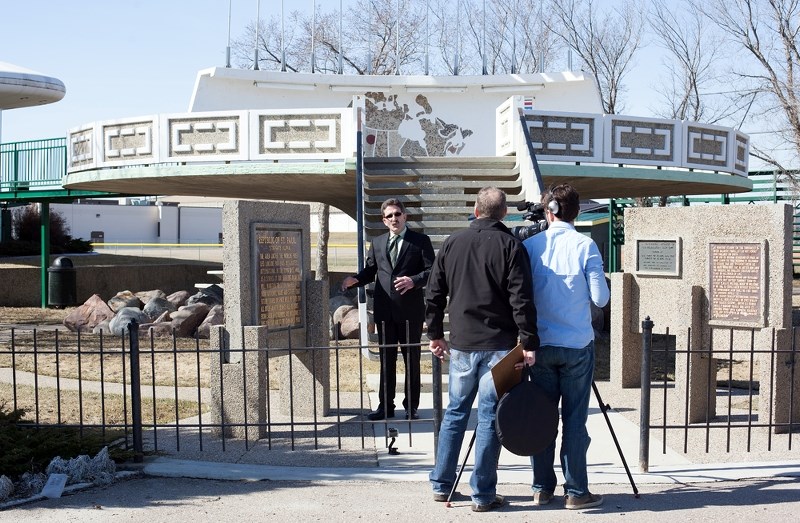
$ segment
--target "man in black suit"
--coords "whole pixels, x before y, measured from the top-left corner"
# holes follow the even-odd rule
[[[435,256],[431,241],[427,235],[410,230],[406,225],[407,215],[403,203],[394,197],[383,202],[381,209],[383,222],[390,231],[375,238],[370,247],[364,268],[357,275],[345,277],[341,286],[344,291],[353,286],[361,286],[376,281],[374,292],[374,318],[378,329],[381,367],[378,408],[367,415],[370,420],[393,418],[395,407],[397,345],[400,345],[405,364],[405,398],[403,402],[407,419],[418,419],[418,410],[420,395],[420,343],[425,313],[424,290]]]

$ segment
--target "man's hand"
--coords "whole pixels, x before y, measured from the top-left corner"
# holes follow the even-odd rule
[[[515,364],[515,369],[521,369],[525,366],[534,366],[536,360],[534,351],[530,351],[524,350],[522,355],[524,356],[523,361]]]
[[[414,284],[411,278],[407,276],[397,277],[394,281],[394,286],[395,290],[400,292],[401,295],[407,291],[414,288]]]
[[[449,353],[449,348],[445,338],[438,339],[430,340],[429,348],[431,353],[439,359],[443,360],[445,355]]]
[[[345,291],[349,288],[358,283],[358,281],[355,277],[351,276],[347,276],[342,282],[341,287],[341,291]]]

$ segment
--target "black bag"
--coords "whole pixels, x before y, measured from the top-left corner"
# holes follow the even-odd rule
[[[557,436],[559,416],[557,404],[532,380],[532,371],[526,365],[522,381],[509,390],[499,401],[496,413],[496,431],[502,445],[512,453],[521,456],[531,456],[545,450],[549,444],[553,442]]]

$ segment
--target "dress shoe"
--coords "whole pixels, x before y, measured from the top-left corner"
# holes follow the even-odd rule
[[[373,421],[382,420],[388,418],[394,418],[395,414],[393,409],[391,410],[385,411],[383,407],[379,406],[376,410],[372,411],[367,415],[367,419]]]
[[[417,409],[411,409],[410,411],[406,411],[406,416],[405,414],[406,419],[417,420],[419,419],[419,415]]]

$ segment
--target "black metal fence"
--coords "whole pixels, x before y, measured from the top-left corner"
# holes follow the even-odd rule
[[[693,347],[692,329],[672,334],[668,328],[654,333],[654,324],[648,316],[642,323],[642,354],[640,420],[640,469],[647,472],[651,437],[660,438],[662,454],[669,448],[682,448],[683,452],[732,452],[771,451],[778,445],[791,452],[794,432],[800,429],[797,410],[799,406],[797,328],[790,329],[780,344],[774,330],[711,327],[709,341]]]
[[[139,460],[146,453],[242,449],[246,451],[257,445],[270,449],[372,449],[375,435],[383,433],[386,445],[390,445],[387,426],[402,427],[412,447],[414,434],[437,429],[441,415],[441,363],[436,357],[423,358],[423,374],[431,373],[434,409],[424,409],[419,419],[367,420],[370,409],[368,377],[378,375],[380,364],[363,356],[368,349],[350,340],[333,339],[330,346],[301,348],[270,346],[268,334],[266,346],[238,348],[243,370],[249,360],[263,362],[266,383],[247,382],[247,373],[242,373],[243,390],[226,390],[224,377],[231,350],[223,341],[217,347],[208,339],[153,336],[152,330],[140,340],[138,328],[132,324],[128,336],[92,335],[45,327],[0,329],[0,405],[7,409],[26,409],[26,422],[35,427],[68,427],[99,434],[108,439],[122,438]],[[320,366],[312,364],[310,380],[329,379],[329,408],[323,412],[313,400],[313,411],[298,415],[296,386],[302,391],[301,377],[293,376],[292,353],[325,357],[327,377],[312,374]],[[224,411],[242,400],[234,396],[260,394],[266,397],[266,419],[244,418],[232,423]],[[290,408],[282,413],[279,403],[283,400]],[[278,390],[277,383],[288,384],[287,390]],[[277,364],[284,356],[286,364]]]

